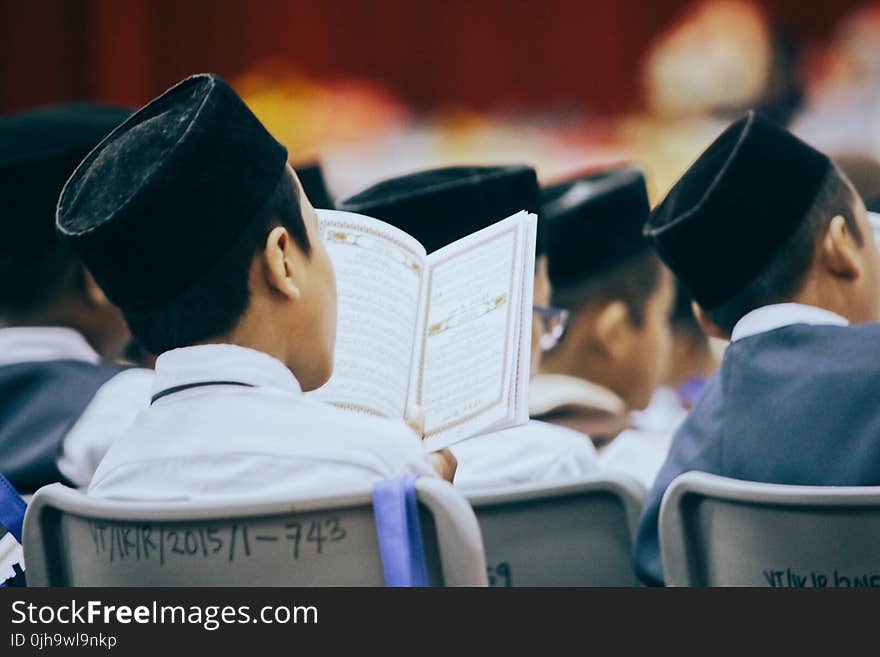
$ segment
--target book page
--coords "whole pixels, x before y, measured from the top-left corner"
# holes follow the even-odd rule
[[[416,358],[408,403],[421,405],[425,414],[425,439],[429,449],[436,449],[512,420],[511,400],[519,381],[522,364],[520,352],[525,254],[529,247],[534,250],[534,215],[521,212],[428,256],[423,307],[419,321]]]
[[[531,353],[533,318],[535,256],[537,237],[537,216],[526,224],[523,260],[523,271],[519,323],[519,352],[516,358],[517,371],[511,383],[511,398],[510,406],[513,412],[511,419],[514,426],[528,423],[530,418],[528,397],[529,383],[531,376]]]
[[[386,417],[404,418],[425,258],[424,248],[409,235],[379,220],[352,213],[317,209],[321,233],[335,271],[337,291],[337,327],[334,372],[327,384],[309,395],[315,398],[339,406]]]

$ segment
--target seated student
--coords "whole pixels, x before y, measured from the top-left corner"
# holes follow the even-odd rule
[[[535,172],[531,167],[520,166],[486,167],[454,167],[425,171],[383,181],[340,203],[340,209],[372,216],[401,228],[418,239],[431,252],[522,210],[536,211],[539,201],[539,189]],[[532,420],[527,425],[482,435],[457,443],[451,449],[458,463],[454,484],[460,488],[483,488],[538,481],[553,481],[587,474],[597,468],[594,448],[586,437],[578,433]],[[553,316],[552,309],[546,308],[550,293],[546,270],[546,257],[540,255],[536,260],[534,296],[538,309],[533,318],[531,365],[534,372],[541,359],[540,341],[544,333],[544,323],[540,311]],[[538,250],[540,254],[543,241],[539,230]]]
[[[250,494],[322,494],[367,485],[379,479],[408,474],[434,476],[435,470],[418,437],[401,422],[352,414],[306,398],[302,393],[324,384],[332,371],[336,316],[336,290],[332,267],[318,232],[316,215],[288,163],[286,149],[273,139],[230,86],[217,76],[206,74],[189,77],[134,114],[89,154],[68,182],[58,203],[57,226],[63,240],[76,250],[109,298],[120,307],[135,337],[151,352],[159,354],[151,404],[113,444],[88,487],[91,496],[137,500],[200,500],[239,499]],[[445,453],[433,461],[450,480],[455,462]]]
[[[0,118],[0,191],[4,234],[0,247],[0,470],[21,493],[31,493],[45,484],[60,482],[85,487],[113,439],[148,404],[152,372],[112,365],[103,360],[119,354],[129,335],[120,312],[110,303],[67,245],[55,236],[55,207],[62,187],[81,159],[114,127],[131,114],[123,109],[92,105],[50,106]]]
[[[863,204],[844,175],[823,155],[787,132],[751,112],[730,126],[696,161],[656,209],[645,229],[663,259],[692,291],[698,320],[710,335],[731,340],[719,369],[675,437],[668,458],[649,494],[634,550],[636,571],[647,584],[663,584],[658,537],[658,513],[664,490],[680,473],[697,470],[750,481],[802,485],[880,485],[880,408],[877,403],[880,362],[876,357],[880,334],[880,319],[880,263]]]
[[[670,339],[669,322],[672,300],[673,281],[640,232],[650,210],[642,172],[633,168],[623,168],[576,180],[548,190],[544,210],[548,239],[548,263],[553,305],[570,310],[571,319],[561,343],[544,357],[540,375],[534,378],[530,389],[530,407],[532,416],[589,434],[599,448],[632,426],[630,412],[645,407],[665,374]]]

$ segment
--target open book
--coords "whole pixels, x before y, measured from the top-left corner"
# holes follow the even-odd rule
[[[424,414],[424,441],[432,451],[478,434],[527,422],[535,242],[537,218],[523,211],[428,255],[419,242],[403,231],[378,220],[352,213],[319,209],[320,228],[337,277],[338,309],[335,367],[331,380],[311,396],[335,405],[387,417],[408,418],[420,407]]]

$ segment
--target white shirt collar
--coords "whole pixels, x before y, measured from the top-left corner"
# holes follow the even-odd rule
[[[28,362],[40,362],[58,360],[72,360],[85,362],[97,365],[101,358],[80,333],[73,329],[64,327],[10,327],[0,329],[0,366]]]
[[[626,413],[626,404],[617,394],[607,388],[583,379],[567,375],[541,373],[532,378],[529,387],[529,407],[530,415],[539,416],[566,405],[576,405],[601,410],[613,414]]]
[[[732,342],[761,333],[796,324],[848,326],[849,322],[844,317],[825,309],[803,304],[793,303],[782,303],[764,306],[750,312],[741,318],[734,327],[731,336]]]
[[[155,365],[154,395],[178,386],[216,381],[228,382],[232,381],[257,387],[270,387],[280,389],[290,394],[300,395],[302,391],[297,380],[287,367],[277,359],[263,352],[230,344],[207,344],[174,349],[159,356]]]

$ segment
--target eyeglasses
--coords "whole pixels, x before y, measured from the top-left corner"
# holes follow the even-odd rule
[[[533,312],[539,316],[541,320],[542,330],[539,341],[539,345],[542,351],[550,351],[558,344],[564,335],[568,325],[570,314],[568,310],[549,306],[533,305]]]

